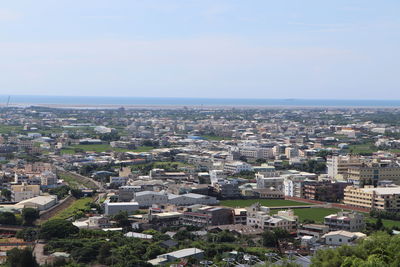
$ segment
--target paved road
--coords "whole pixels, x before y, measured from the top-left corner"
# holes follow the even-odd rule
[[[49,259],[49,256],[45,255],[44,254],[44,248],[45,244],[37,243],[36,243],[34,248],[33,253],[39,265],[43,265],[47,263]]]

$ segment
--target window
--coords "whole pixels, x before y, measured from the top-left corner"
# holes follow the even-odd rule
[[[340,237],[339,242],[342,242],[342,239]]]

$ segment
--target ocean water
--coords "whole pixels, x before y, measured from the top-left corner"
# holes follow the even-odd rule
[[[154,106],[279,106],[302,107],[392,107],[400,107],[400,100],[372,100],[318,99],[247,99],[197,98],[174,98],[152,97],[109,97],[87,96],[54,96],[32,95],[10,95],[10,105],[33,105],[38,104],[61,105],[71,106],[72,105],[86,106],[106,105],[147,106],[145,105]],[[9,95],[0,95],[0,106],[6,105]]]

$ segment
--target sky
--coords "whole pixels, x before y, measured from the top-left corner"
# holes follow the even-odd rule
[[[96,96],[241,98],[307,98],[340,99],[400,99],[400,1],[352,0],[323,1],[319,0],[154,0],[3,0],[0,7],[0,94]]]

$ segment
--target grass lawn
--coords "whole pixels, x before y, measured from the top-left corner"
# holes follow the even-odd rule
[[[299,218],[300,222],[301,222],[305,220],[312,220],[316,222],[314,223],[323,223],[324,219],[325,216],[336,213],[340,211],[339,209],[331,208],[300,208],[298,209],[293,209],[295,214],[295,215],[299,216]],[[278,210],[271,210],[271,213],[274,214],[278,212]]]
[[[372,143],[366,143],[368,144],[352,145],[349,148],[351,153],[356,154],[363,154],[372,153],[378,151],[378,147],[377,149]]]
[[[69,207],[63,210],[62,210],[50,219],[50,220],[55,219],[67,219],[75,215],[78,211],[87,209],[87,204],[91,202],[92,202],[92,198],[81,198],[72,203]]]
[[[232,137],[224,137],[212,135],[202,135],[201,137],[208,140],[218,141],[225,140],[232,140]]]
[[[101,144],[85,145],[79,144],[62,149],[61,152],[63,154],[76,154],[75,149],[81,149],[84,151],[93,151],[97,153],[109,151],[124,152],[146,152],[150,151],[155,148],[148,146],[141,146],[134,149],[114,148],[112,147],[108,144]]]
[[[312,205],[314,204],[299,202],[288,200],[284,200],[276,199],[278,200],[272,199],[274,200],[266,199],[246,199],[244,200],[224,200],[220,202],[221,207],[222,206],[235,207],[247,207],[257,202],[258,202],[263,206],[271,207],[288,206],[299,206],[308,205]]]
[[[22,132],[23,131],[23,127],[22,126],[6,125],[0,125],[0,134],[6,134],[18,132]]]

